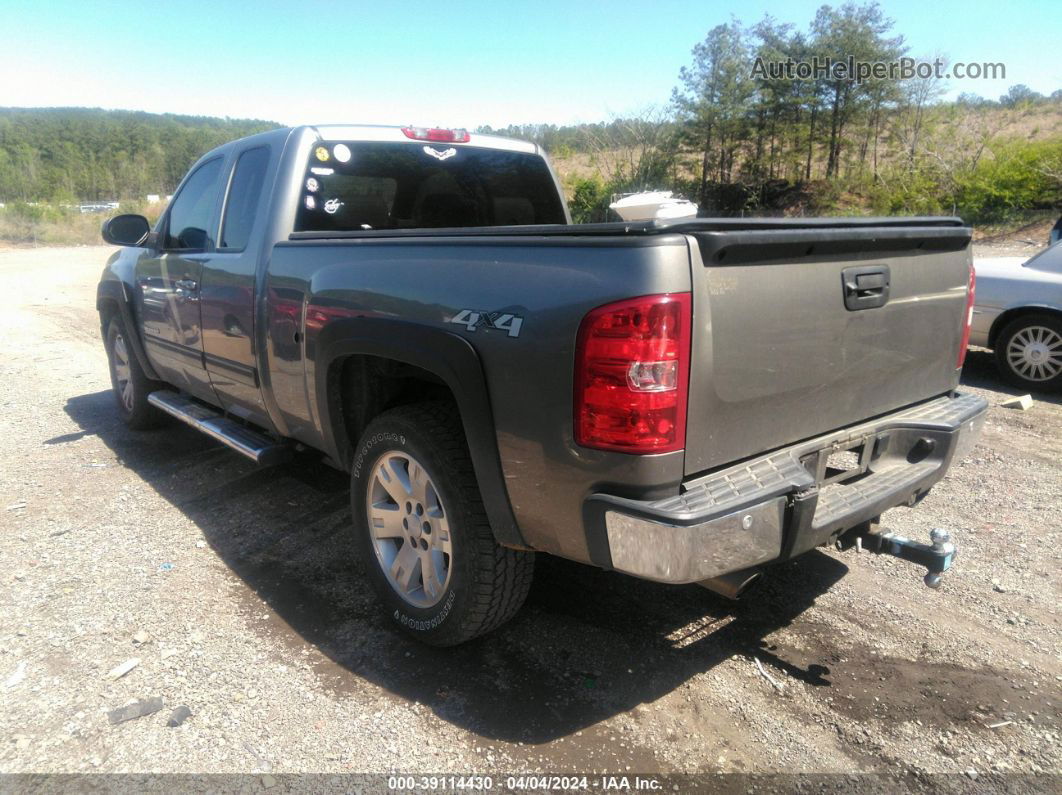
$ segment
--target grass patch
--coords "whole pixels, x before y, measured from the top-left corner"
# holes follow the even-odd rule
[[[0,209],[0,246],[20,247],[96,245],[104,244],[100,232],[103,222],[114,215],[121,213],[136,213],[144,215],[154,224],[165,206],[160,203],[153,205],[124,202],[121,208],[110,213],[82,213],[76,208],[43,203],[11,203]]]

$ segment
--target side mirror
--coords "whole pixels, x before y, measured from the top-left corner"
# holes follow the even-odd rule
[[[122,214],[113,217],[104,222],[101,231],[104,241],[113,245],[126,246],[139,246],[144,243],[150,231],[150,225],[147,219],[141,215],[129,214]]]

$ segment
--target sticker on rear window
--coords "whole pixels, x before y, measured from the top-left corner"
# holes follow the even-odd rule
[[[326,201],[323,208],[327,214],[335,214],[343,204],[343,202],[336,198],[331,198]]]
[[[329,158],[329,154],[327,148],[323,146],[317,146],[314,152],[315,156],[318,160],[322,162],[326,162]]]
[[[314,193],[318,191],[319,187],[319,183],[317,179],[313,177],[311,177],[306,180],[306,188],[309,192]]]
[[[341,163],[345,163],[349,161],[351,157],[351,150],[344,144],[337,144],[333,149],[333,156]]]
[[[440,151],[430,146],[424,146],[423,151],[427,154],[432,156],[441,161],[447,160],[457,154],[457,150],[452,147]]]

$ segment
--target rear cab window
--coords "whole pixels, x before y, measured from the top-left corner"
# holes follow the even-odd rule
[[[556,184],[544,159],[535,154],[470,146],[456,146],[418,142],[329,142],[318,142],[312,147],[303,180],[295,224],[295,232],[471,227],[567,223]]]
[[[256,217],[270,158],[270,148],[262,146],[246,150],[239,155],[231,179],[224,210],[219,244],[218,249],[233,252],[242,251],[247,247]]]

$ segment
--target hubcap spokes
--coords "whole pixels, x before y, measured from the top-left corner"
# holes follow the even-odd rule
[[[413,606],[424,608],[433,606],[441,599],[449,584],[452,565],[452,547],[447,514],[434,485],[423,466],[407,453],[392,451],[382,454],[373,465],[366,506],[373,546],[379,563],[389,583],[402,598]]]
[[[1062,336],[1052,329],[1044,326],[1030,326],[1020,331],[1011,338],[1006,351],[1007,360],[1013,370],[1024,378],[1039,382],[1051,380],[1062,373]]]
[[[123,336],[119,333],[115,336],[113,348],[115,374],[118,392],[123,406],[131,412],[133,405],[133,387],[131,379],[131,371],[128,352]]]

